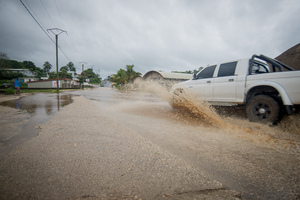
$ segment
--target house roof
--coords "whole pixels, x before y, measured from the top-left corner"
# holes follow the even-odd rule
[[[188,80],[193,78],[193,75],[191,74],[182,73],[166,72],[152,71],[150,71],[146,73],[143,77],[145,79],[152,75],[153,74],[157,74],[161,76],[166,79],[173,79]]]
[[[29,83],[36,82],[40,82],[51,81],[55,81],[58,79],[45,79],[45,80],[31,81],[27,83]],[[58,80],[65,80],[72,81],[76,81],[78,80],[74,80],[66,78],[63,78]]]
[[[1,70],[14,71],[31,71],[28,69],[23,69],[9,68],[0,68]]]

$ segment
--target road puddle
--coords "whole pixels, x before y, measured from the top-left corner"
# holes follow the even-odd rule
[[[1,102],[0,105],[3,106],[14,108],[18,109],[25,110],[30,113],[32,113],[36,115],[41,115],[38,117],[42,118],[46,118],[44,117],[54,113],[64,106],[69,104],[73,102],[71,94],[53,94],[39,93],[41,94],[37,94],[28,96],[13,100]]]
[[[11,112],[5,113],[1,113],[1,123],[7,123],[1,130],[0,138],[0,142],[1,154],[5,153],[29,139],[38,135],[39,131],[38,127],[35,125],[46,122],[53,115],[63,107],[73,102],[72,97],[75,95],[69,94],[63,94],[40,93],[28,96],[27,96],[12,100],[1,102],[0,105],[1,106],[17,109]],[[4,127],[10,127],[5,129]]]

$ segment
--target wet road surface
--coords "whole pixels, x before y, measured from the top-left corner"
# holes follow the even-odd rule
[[[75,95],[67,94],[59,94],[43,93],[39,93],[11,100],[1,102],[0,106],[8,107],[16,109],[18,111],[16,115],[26,112],[28,115],[21,118],[12,118],[10,122],[15,121],[27,121],[21,125],[20,129],[15,129],[19,127],[12,127],[7,130],[3,130],[0,139],[0,155],[5,154],[15,147],[19,145],[33,137],[37,136],[40,130],[35,126],[45,122],[58,111],[63,107],[73,102],[72,97]]]
[[[144,138],[157,145],[171,154],[183,160],[190,165],[200,170],[202,174],[211,179],[221,182],[226,189],[241,192],[244,199],[296,199],[300,197],[299,140],[299,135],[291,134],[274,127],[270,127],[262,125],[250,123],[243,119],[229,118],[222,119],[225,123],[224,127],[215,127],[201,119],[185,111],[175,110],[168,103],[159,97],[152,94],[131,92],[127,93],[117,91],[105,88],[72,92],[63,93],[70,99],[74,96],[80,95],[92,101],[95,107],[112,119],[134,131]],[[59,102],[51,104],[56,106],[62,104],[55,96],[41,94],[41,96],[46,95],[50,102]],[[43,116],[50,112],[50,116],[58,110],[53,108],[48,110],[44,107]],[[26,102],[32,102],[32,99]]]

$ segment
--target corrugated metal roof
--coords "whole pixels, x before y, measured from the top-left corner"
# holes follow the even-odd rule
[[[152,71],[150,71],[146,73],[145,74],[143,77],[144,79],[150,76],[152,75],[150,74],[158,74],[164,78],[165,79],[175,79],[184,80],[188,80],[193,78],[193,75],[191,74],[182,73],[166,72]]]
[[[38,82],[42,82],[51,81],[55,81],[58,79],[46,79],[44,80],[31,81],[27,83]],[[58,80],[65,80],[72,81],[76,81],[76,80],[69,79],[67,78],[61,78]],[[79,81],[77,81],[77,82],[78,82]]]
[[[157,72],[160,73],[164,78],[171,79],[184,79],[188,80],[193,78],[193,74],[180,73],[168,72]]]

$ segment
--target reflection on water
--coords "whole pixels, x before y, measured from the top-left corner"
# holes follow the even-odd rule
[[[15,105],[16,105],[16,109],[21,109],[21,106],[20,99],[17,99]]]
[[[15,100],[7,101],[0,103],[1,106],[5,106],[14,108],[19,109],[26,110],[26,111],[36,115],[50,115],[60,110],[60,108],[73,102],[72,97],[74,95],[68,94],[51,94],[39,93],[41,94],[37,94],[20,98]],[[45,116],[39,116],[43,118]]]
[[[24,97],[19,99],[2,102],[0,104],[1,106],[5,106],[13,108],[20,110],[24,110],[31,114],[30,120],[21,127],[21,130],[17,129],[11,130],[7,130],[5,134],[7,135],[6,139],[0,141],[0,157],[15,147],[27,140],[38,135],[39,129],[34,128],[37,124],[45,123],[51,116],[58,111],[63,107],[73,102],[72,97],[75,95],[67,94],[58,94],[40,93],[32,95]],[[10,138],[9,135],[13,135]]]

